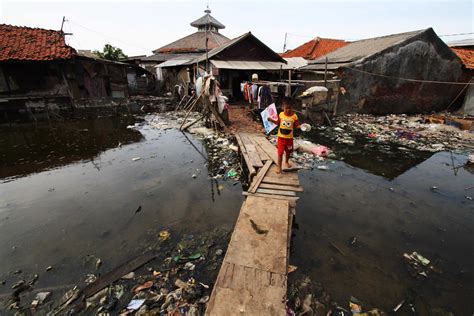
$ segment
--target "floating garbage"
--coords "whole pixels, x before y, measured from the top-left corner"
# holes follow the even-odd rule
[[[32,301],[31,306],[34,308],[38,307],[38,306],[43,304],[44,302],[48,300],[48,299],[51,295],[51,292],[41,292],[37,293],[34,300]]]
[[[127,306],[127,310],[129,310],[133,311],[137,310],[144,304],[145,300],[146,299],[133,299],[135,300],[131,300],[129,304]]]
[[[159,240],[161,241],[165,241],[169,239],[170,237],[170,233],[168,231],[164,230],[163,230],[159,232]]]
[[[140,157],[136,157],[132,158],[132,161],[137,161],[143,159]]]
[[[404,258],[407,263],[407,266],[411,275],[415,277],[422,277],[427,278],[430,271],[441,272],[434,267],[435,266],[430,265],[431,261],[417,252],[415,251],[410,254],[406,253],[402,254]]]

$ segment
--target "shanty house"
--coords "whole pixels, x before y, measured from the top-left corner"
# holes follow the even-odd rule
[[[461,82],[465,80],[461,61],[453,52],[436,34],[432,28],[428,29],[361,40],[353,42],[322,57],[301,68],[303,72],[316,72],[327,71],[334,72],[340,80],[341,89],[344,93],[340,96],[338,113],[351,111],[382,114],[389,113],[407,113],[437,111],[446,109],[462,88],[462,85],[452,84]]]
[[[243,95],[241,91],[241,83],[245,81],[250,81],[253,74],[258,74],[260,80],[276,80],[283,76],[287,78],[287,71],[301,67],[308,63],[302,58],[293,58],[285,59],[268,47],[250,32],[240,36],[193,59],[177,59],[171,60],[159,66],[165,71],[169,73],[173,71],[177,74],[181,84],[188,79],[191,83],[196,78],[202,75],[206,70],[213,75],[219,80],[221,90],[227,96],[233,100],[239,100],[243,99]]]
[[[64,33],[60,31],[14,26],[2,24],[0,28],[0,105],[1,119],[7,118],[9,113],[30,113],[52,109],[58,109],[92,105],[91,100],[105,100],[113,98],[124,98],[129,96],[129,79],[134,79],[138,90],[137,78],[145,74],[145,70],[137,66],[124,63],[104,60],[99,58],[78,53],[65,43]]]
[[[450,47],[457,55],[461,60],[463,64],[468,79],[471,84],[466,86],[466,92],[462,108],[461,113],[465,114],[474,115],[474,82],[473,78],[474,72],[474,39],[467,39],[448,43]]]

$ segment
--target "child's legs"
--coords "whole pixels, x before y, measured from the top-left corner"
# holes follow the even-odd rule
[[[277,168],[280,172],[281,170],[282,163],[283,157],[283,155],[285,151],[286,143],[285,145],[285,140],[279,137],[278,137],[277,141],[278,147],[278,151],[277,149],[278,155],[278,164]]]
[[[291,154],[293,150],[293,139],[288,139],[286,140],[285,153],[286,155],[285,160],[287,165],[290,166],[289,160],[291,156]]]

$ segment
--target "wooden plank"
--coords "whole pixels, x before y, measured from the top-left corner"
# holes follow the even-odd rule
[[[108,286],[126,274],[135,270],[142,266],[156,257],[159,254],[155,251],[149,251],[131,260],[109,272],[106,273],[100,277],[95,281],[84,288],[82,292],[83,296],[87,298],[95,294],[107,286]]]
[[[261,160],[264,161],[271,160],[270,156],[266,153],[256,141],[252,138],[253,141],[256,149],[259,155]]]
[[[303,192],[305,190],[300,186],[295,186],[283,185],[264,183],[260,183],[259,188],[266,189],[282,190],[299,192]]]
[[[300,198],[298,197],[281,196],[275,195],[271,195],[259,193],[254,193],[242,192],[242,195],[247,196],[261,197],[263,198],[274,199],[285,200],[289,202],[290,207],[295,207],[296,205],[296,201]]]
[[[261,188],[257,189],[256,193],[268,194],[277,195],[292,196],[296,196],[296,193],[292,191],[275,190],[271,189],[259,189]]]
[[[286,315],[285,304],[286,299],[287,279],[286,275],[276,274],[265,271],[224,262],[221,271],[232,271],[232,274],[225,274],[221,277],[225,282],[226,286],[222,286],[219,282],[214,287],[205,315],[212,316],[231,315],[229,316],[254,315]],[[233,268],[227,268],[226,265],[233,265]]]
[[[288,179],[293,181],[299,179],[298,177],[298,173],[297,171],[287,172],[283,172],[279,174],[276,173],[277,169],[277,167],[278,166],[274,165],[270,168],[268,175],[271,175],[271,177],[284,179]]]
[[[285,185],[294,186],[298,187],[300,185],[298,180],[296,181],[288,179],[271,177],[267,175],[262,181],[262,183],[275,184]]]
[[[275,164],[278,164],[278,155],[276,146],[273,146],[265,137],[261,136],[253,136],[253,141],[257,142],[264,152],[273,160]]]
[[[242,155],[243,156],[250,174],[250,178],[251,177],[256,174],[256,171],[251,162],[247,154],[246,149],[242,140],[241,136],[238,134],[235,135]]]
[[[273,163],[271,160],[268,160],[265,164],[259,171],[257,175],[254,179],[249,189],[248,188],[248,192],[255,193],[259,187],[261,183],[267,172]]]
[[[268,199],[252,196],[248,196],[242,208],[231,239],[224,261],[275,273],[286,274],[286,249],[288,233],[288,220],[289,204],[287,200]]]
[[[249,134],[243,133],[240,136],[245,147],[247,153],[253,166],[257,168],[259,168],[263,167],[263,164],[260,158],[260,156],[255,147],[254,143],[253,143]]]

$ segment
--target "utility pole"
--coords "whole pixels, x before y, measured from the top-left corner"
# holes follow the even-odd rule
[[[287,52],[286,51],[286,47],[287,37],[287,33],[285,33],[285,37],[283,49],[283,53]]]

